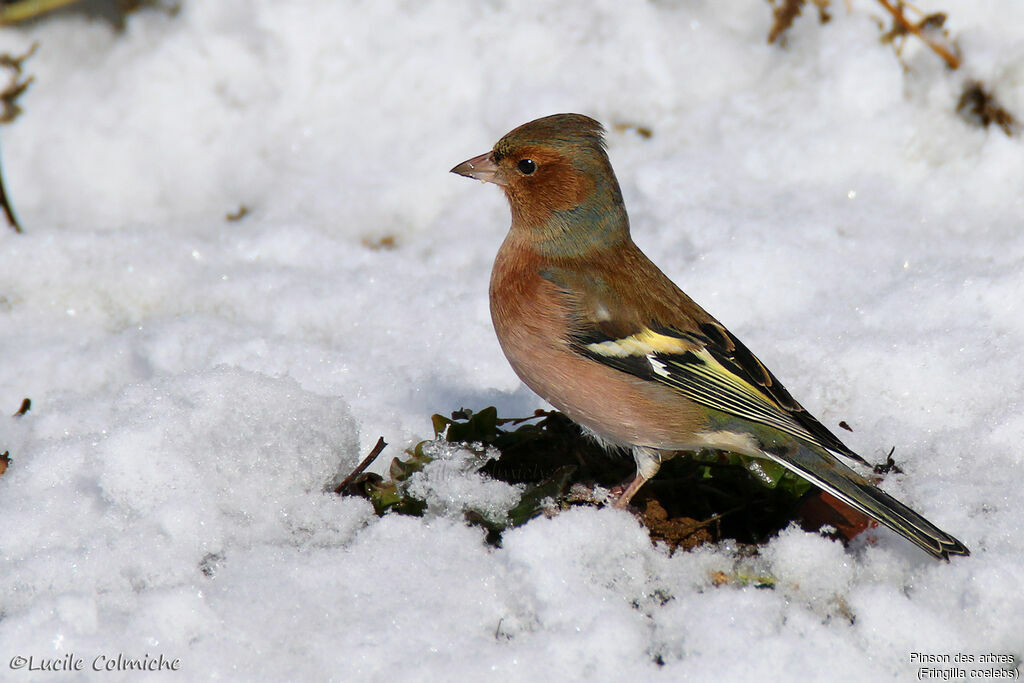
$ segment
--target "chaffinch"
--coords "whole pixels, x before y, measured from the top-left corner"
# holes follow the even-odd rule
[[[493,324],[503,352],[519,377],[534,391],[607,445],[631,449],[638,471],[615,502],[623,508],[642,485],[657,473],[661,463],[681,451],[717,449],[775,461],[938,557],[970,554],[964,544],[881,490],[836,457],[867,464],[799,404],[768,369],[743,344],[664,275],[633,243],[620,189],[606,153],[601,124],[579,114],[557,114],[526,123],[501,138],[491,151],[457,165],[451,172],[501,186],[509,202],[513,223],[494,261],[490,284],[490,305]]]

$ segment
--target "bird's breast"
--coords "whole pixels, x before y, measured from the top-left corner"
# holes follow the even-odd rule
[[[573,350],[569,340],[573,303],[580,300],[578,293],[568,292],[541,275],[548,265],[510,234],[496,257],[490,281],[490,306],[493,324],[503,352],[516,373],[532,390],[571,418],[610,442],[625,446],[638,445],[667,450],[684,450],[698,447],[702,440],[696,433],[703,425],[702,415],[695,405],[664,386],[646,381],[589,359]]]

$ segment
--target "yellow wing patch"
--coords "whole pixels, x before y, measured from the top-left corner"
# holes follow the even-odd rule
[[[586,344],[582,347],[594,358],[608,364],[642,376],[641,367],[647,367],[651,379],[665,384],[697,403],[746,419],[768,425],[813,443],[819,442],[813,435],[761,388],[732,372],[714,357],[704,345],[683,338],[662,334],[646,328],[628,337]]]
[[[624,358],[632,356],[647,356],[651,354],[680,354],[690,351],[698,351],[701,347],[694,344],[689,344],[679,338],[661,334],[648,329],[644,329],[637,333],[620,339],[588,344],[584,347],[592,353],[602,356],[614,358]]]

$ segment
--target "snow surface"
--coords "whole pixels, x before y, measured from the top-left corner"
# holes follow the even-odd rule
[[[761,0],[480,2],[184,1],[177,17],[152,9],[130,16],[124,33],[74,13],[0,32],[1,49],[15,54],[40,41],[22,117],[2,130],[4,179],[27,234],[0,230],[0,406],[12,414],[26,395],[34,405],[24,418],[0,418],[0,446],[14,461],[0,481],[0,678],[56,677],[6,669],[13,657],[83,657],[86,677],[96,656],[180,658],[182,670],[153,679],[290,680],[907,680],[919,673],[910,653],[1024,655],[1024,513],[1022,500],[1024,348],[1024,142],[966,124],[954,111],[964,81],[980,78],[1012,112],[1024,117],[1024,3],[922,0],[924,10],[945,11],[966,62],[956,73],[912,40],[899,61],[880,39],[876,3],[833,3],[831,23],[819,25],[812,9],[793,26],[784,48],[766,45],[771,9]],[[849,422],[848,444],[876,462],[894,445],[905,474],[888,476],[883,486],[968,544],[972,557],[937,563],[889,532],[873,531],[846,548],[823,537],[789,528],[751,560],[727,544],[669,555],[625,511],[577,509],[507,532],[499,550],[461,521],[460,506],[513,499],[516,493],[455,461],[417,476],[431,504],[427,518],[375,517],[368,502],[323,493],[336,472],[351,470],[381,434],[392,444],[374,469],[431,432],[431,413],[496,404],[502,415],[525,415],[541,405],[509,369],[493,337],[485,298],[490,263],[510,218],[500,191],[447,173],[519,123],[561,110],[587,113],[610,125],[609,146],[639,243],[666,272],[743,339],[827,425]],[[775,577],[775,589],[711,581],[716,574]],[[252,213],[236,223],[224,220],[242,204]],[[651,138],[612,124],[646,125]]]

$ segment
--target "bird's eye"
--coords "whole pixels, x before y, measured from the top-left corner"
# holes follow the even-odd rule
[[[525,175],[529,175],[535,172],[537,168],[537,163],[530,159],[523,159],[518,162],[517,167],[519,171]]]

